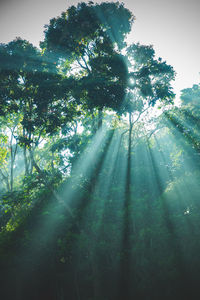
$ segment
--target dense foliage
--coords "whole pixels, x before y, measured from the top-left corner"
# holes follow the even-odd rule
[[[157,59],[152,46],[134,44],[127,46],[126,39],[135,17],[122,3],[104,2],[100,4],[89,2],[72,6],[45,26],[45,38],[39,50],[27,41],[17,38],[9,43],[0,45],[0,228],[0,248],[1,290],[2,299],[31,300],[46,299],[59,300],[68,299],[72,300],[193,299],[195,294],[199,293],[198,280],[200,269],[199,250],[200,218],[199,214],[200,146],[199,132],[200,118],[199,104],[200,98],[200,84],[182,91],[180,107],[173,106],[174,95],[171,85],[175,75],[173,68],[160,58]]]

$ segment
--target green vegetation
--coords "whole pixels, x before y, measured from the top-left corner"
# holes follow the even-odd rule
[[[1,296],[3,300],[67,300],[117,300],[198,299],[199,290],[198,279],[200,268],[199,250],[200,218],[199,204],[200,186],[200,138],[199,134],[200,118],[200,84],[183,90],[181,96],[182,104],[178,107],[174,105],[174,95],[171,84],[175,77],[174,69],[160,58],[157,59],[153,47],[139,44],[126,45],[126,38],[136,17],[119,2],[103,2],[99,4],[88,2],[69,7],[60,17],[52,19],[45,29],[45,38],[38,49],[27,41],[17,38],[9,43],[0,45],[0,242]]]

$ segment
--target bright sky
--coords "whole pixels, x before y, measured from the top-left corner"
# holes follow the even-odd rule
[[[174,84],[175,91],[179,96],[179,91],[184,88],[190,87],[194,84],[200,82],[200,36],[199,32],[200,24],[200,0],[124,0],[125,6],[131,10],[136,18],[135,24],[133,26],[133,30],[128,41],[139,42],[142,44],[152,44],[156,52],[156,55],[162,57],[167,63],[172,65],[177,73],[176,80]],[[50,18],[58,16],[72,4],[76,5],[80,1],[69,0],[0,0],[0,42],[5,43],[9,42],[17,36],[28,40],[35,45],[39,46],[39,41],[43,40],[43,35],[44,25],[49,23]]]

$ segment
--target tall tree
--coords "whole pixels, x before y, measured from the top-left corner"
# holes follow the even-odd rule
[[[82,3],[71,7],[59,17],[51,20],[45,31],[45,40],[41,44],[42,48],[57,57],[66,76],[72,75],[76,80],[73,92],[73,97],[80,103],[92,111],[96,108],[99,110],[99,124],[101,124],[102,114],[103,107],[109,107],[115,110],[119,108],[124,98],[127,80],[127,68],[121,50],[126,46],[125,39],[126,34],[130,32],[134,18],[131,12],[118,2],[114,3],[106,3],[96,4],[89,2],[88,4]]]

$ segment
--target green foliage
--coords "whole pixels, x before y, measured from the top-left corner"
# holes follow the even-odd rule
[[[94,4],[83,2],[69,8],[58,17],[51,20],[45,31],[45,38],[40,51],[28,42],[19,38],[5,45],[0,44],[0,114],[1,118],[0,137],[0,176],[6,188],[0,187],[0,265],[5,274],[2,278],[2,298],[7,299],[88,299],[183,299],[185,295],[192,299],[193,291],[198,291],[199,255],[199,169],[200,165],[199,114],[199,84],[182,91],[183,106],[166,111],[152,123],[145,124],[145,119],[140,120],[140,114],[159,101],[164,104],[173,103],[174,95],[170,86],[175,74],[173,68],[160,58],[156,59],[153,47],[135,44],[126,49],[125,39],[134,20],[132,13],[119,2]],[[129,126],[126,118],[129,113]]]
[[[145,99],[149,105],[155,106],[156,101],[160,100],[166,103],[172,103],[175,96],[172,90],[170,83],[175,78],[175,73],[172,66],[166,64],[166,62],[163,62],[161,58],[155,59],[155,52],[152,46],[146,46],[138,44],[134,44],[129,46],[127,50],[127,54],[129,59],[132,63],[132,67],[133,71],[131,74],[131,78],[134,83],[130,83],[130,87],[135,89],[138,91],[138,95]]]
[[[73,70],[73,66],[79,70],[79,76],[75,75],[76,83],[76,87],[72,94],[74,98],[85,106],[90,109],[108,107],[118,110],[124,98],[127,80],[127,68],[123,57],[119,52],[126,44],[124,40],[126,35],[131,29],[131,25],[134,19],[130,11],[123,7],[125,6],[119,2],[113,3],[107,3],[95,4],[91,2],[89,4],[79,3],[76,8],[74,5],[59,17],[51,20],[45,31],[45,41],[40,45],[45,49],[60,56],[61,64],[61,70],[67,72]]]
[[[123,7],[125,6],[119,2],[113,3],[107,3],[95,4],[91,2],[87,4],[83,2],[77,5],[77,7],[73,6],[67,9],[67,11],[62,13],[61,17],[55,18],[51,20],[45,31],[45,41],[41,45],[42,47],[46,47],[51,51],[55,51],[65,57],[72,59],[76,59],[82,56],[89,55],[99,55],[112,53],[115,42],[120,49],[125,45],[124,40],[125,35],[131,31],[131,24],[133,21],[133,17],[130,11]]]
[[[188,88],[181,91],[182,92],[181,94],[181,98],[182,102],[184,105],[191,104],[197,106],[199,106],[200,100],[200,85],[198,84],[194,84],[192,88]]]
[[[22,115],[21,124],[24,130],[23,136],[19,137],[21,144],[25,144],[27,145],[36,142],[32,138],[32,132],[40,134],[51,134],[57,131],[62,126],[72,119],[75,113],[75,105],[67,102],[70,97],[66,95],[70,90],[67,80],[62,84],[62,77],[58,74],[56,66],[47,55],[42,54],[34,47],[26,41],[20,39],[16,39],[7,45],[3,45],[4,53],[7,57],[1,67],[1,72],[3,79],[3,84],[1,87],[2,94],[1,98],[3,103],[4,110],[10,112],[14,111]],[[7,85],[9,84],[9,90]]]
[[[1,166],[6,163],[7,153],[8,155],[8,150],[6,146],[6,145],[8,138],[8,137],[2,134],[0,134],[0,142],[1,146],[0,151],[0,166]]]

